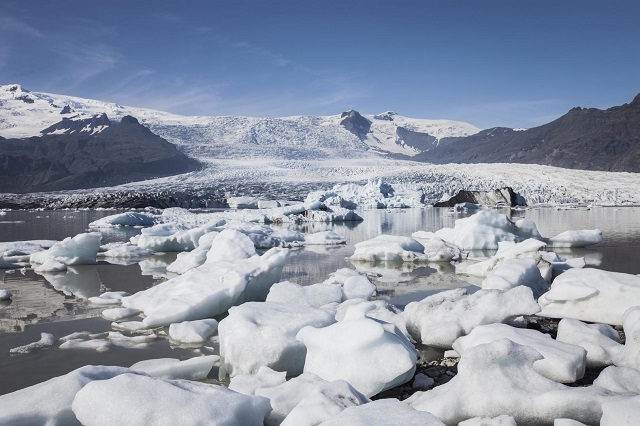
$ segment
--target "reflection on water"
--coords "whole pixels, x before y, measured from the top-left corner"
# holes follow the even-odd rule
[[[65,296],[73,296],[86,300],[90,297],[100,296],[101,290],[101,281],[96,269],[96,265],[79,265],[67,267],[67,272],[49,273],[40,273],[53,287],[57,291],[64,293]]]
[[[4,372],[0,385],[0,395],[67,372],[86,364],[130,365],[139,360],[166,356],[187,358],[199,353],[171,347],[166,340],[160,340],[148,349],[138,351],[112,347],[108,352],[82,351],[61,351],[56,347],[17,357],[9,357],[8,349],[38,340],[40,332],[49,332],[58,338],[75,331],[103,332],[111,329],[108,321],[97,318],[104,307],[93,307],[86,302],[87,298],[105,291],[125,291],[133,293],[150,287],[167,278],[166,267],[175,260],[177,253],[158,253],[152,257],[136,262],[111,259],[101,260],[97,265],[70,267],[66,273],[40,275],[30,270],[0,271],[0,287],[14,293],[13,302],[0,302],[0,371]],[[443,227],[452,227],[455,220],[464,216],[446,209],[426,208],[422,209],[361,211],[364,222],[336,224],[318,223],[306,224],[295,229],[305,232],[333,231],[345,238],[347,243],[341,246],[314,246],[292,249],[290,258],[283,272],[283,279],[306,285],[325,281],[331,272],[341,268],[351,268],[367,274],[377,286],[379,296],[401,307],[439,291],[479,283],[468,278],[456,275],[451,264],[395,264],[351,262],[347,259],[354,253],[354,244],[384,234],[407,236],[418,230],[435,231]],[[640,208],[595,208],[591,210],[558,210],[546,208],[513,212],[514,217],[525,217],[534,221],[543,236],[552,236],[569,229],[602,229],[605,241],[588,249],[557,249],[558,254],[566,258],[585,257],[589,267],[640,275]],[[99,211],[51,211],[23,212],[9,211],[0,223],[0,242],[36,239],[61,239],[86,231],[88,223],[113,212]],[[126,241],[141,230],[134,228],[101,229],[104,242]]]

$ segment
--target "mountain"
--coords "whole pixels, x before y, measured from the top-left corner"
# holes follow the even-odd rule
[[[626,172],[640,172],[640,94],[635,97],[631,103],[602,110],[594,108],[574,108],[561,117],[547,124],[531,129],[520,131],[504,128],[487,129],[469,137],[441,139],[440,144],[418,155],[415,159],[435,163],[519,163],[540,164],[575,169]]]
[[[101,187],[194,171],[199,167],[199,163],[178,151],[175,146],[153,133],[131,116],[124,116],[119,123],[112,123],[104,113],[88,118],[67,118],[43,130],[41,136],[7,139],[0,137],[0,192],[11,192],[15,193]]]
[[[116,121],[127,115],[133,116],[155,133],[175,144],[186,154],[203,160],[225,158],[266,157],[307,160],[339,158],[374,158],[391,153],[408,157],[413,157],[443,138],[468,136],[477,133],[479,129],[467,123],[448,120],[429,120],[404,117],[394,112],[387,112],[376,115],[366,115],[353,111],[331,116],[301,116],[274,118],[182,116],[149,109],[129,107],[111,103],[68,96],[27,91],[18,84],[0,86],[0,137],[27,137],[39,135],[42,130],[57,123],[61,117],[75,120],[91,118],[95,115],[104,113]]]

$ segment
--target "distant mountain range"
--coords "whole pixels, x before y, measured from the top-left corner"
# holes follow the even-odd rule
[[[199,163],[178,151],[175,146],[153,133],[131,116],[124,116],[119,123],[113,124],[104,113],[85,119],[73,119],[67,118],[43,130],[41,136],[18,139],[7,139],[0,137],[0,192],[28,192],[101,187],[188,172],[199,168]]]
[[[254,158],[304,162],[357,160],[378,161],[403,159],[437,164],[452,163],[527,163],[593,170],[640,172],[640,95],[629,104],[604,110],[575,108],[553,122],[527,130],[496,128],[481,130],[467,123],[449,120],[432,120],[408,118],[391,111],[368,116],[352,110],[333,116],[300,116],[279,118],[182,116],[154,110],[130,107],[89,99],[27,91],[17,84],[0,86],[0,138],[0,192],[45,191],[103,186],[187,172],[197,168],[197,159],[205,168],[221,160],[242,163]]]
[[[628,172],[640,172],[640,93],[630,103],[603,110],[592,108],[574,108],[561,117],[547,124],[527,130],[517,131],[507,128],[494,128],[481,131],[474,135],[461,138],[443,138],[438,145],[430,148],[413,158],[436,163],[522,163],[547,165],[566,168],[590,170]]]

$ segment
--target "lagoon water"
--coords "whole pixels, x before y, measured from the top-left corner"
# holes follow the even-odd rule
[[[185,359],[202,354],[216,354],[218,349],[214,341],[200,347],[175,347],[163,338],[143,349],[124,348],[112,345],[106,353],[87,350],[60,350],[58,342],[51,347],[20,355],[9,355],[9,349],[39,340],[41,332],[52,333],[56,339],[78,331],[104,333],[112,330],[109,322],[99,315],[104,308],[90,306],[85,300],[106,291],[125,291],[132,293],[152,286],[168,278],[165,269],[176,257],[176,253],[160,253],[141,262],[117,265],[101,261],[96,265],[70,267],[66,273],[41,275],[30,270],[0,270],[0,289],[6,289],[14,293],[13,302],[0,302],[0,394],[11,392],[68,372],[83,365],[92,364],[129,366],[144,359],[169,357]],[[378,288],[378,296],[402,307],[412,300],[418,300],[443,289],[473,285],[473,281],[455,274],[453,266],[448,264],[432,264],[428,266],[355,264],[346,259],[354,250],[354,244],[381,234],[408,235],[417,230],[433,231],[452,224],[463,215],[452,213],[449,209],[427,208],[423,209],[361,211],[364,222],[328,225],[313,223],[299,228],[306,233],[330,229],[346,238],[348,244],[337,247],[310,246],[293,250],[282,279],[305,285],[324,281],[332,271],[345,267],[354,268],[369,275]],[[570,209],[536,208],[519,211],[504,210],[500,212],[533,220],[543,236],[552,236],[569,229],[602,229],[605,241],[587,249],[557,251],[564,257],[587,257],[590,266],[612,271],[640,274],[640,207],[600,207],[590,209]],[[86,231],[89,223],[114,211],[81,210],[77,211],[10,211],[0,217],[0,242],[39,239],[59,240]],[[125,241],[141,231],[134,228],[100,229],[103,234],[103,242]]]

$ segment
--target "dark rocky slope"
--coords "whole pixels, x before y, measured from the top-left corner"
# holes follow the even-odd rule
[[[105,116],[96,118],[93,123],[83,123],[88,131],[82,131],[82,127],[68,120],[62,122],[49,128],[42,136],[23,139],[5,139],[0,137],[0,193],[20,193],[42,191],[51,191],[109,186],[156,177],[178,174],[194,170],[199,167],[199,163],[178,151],[175,146],[150,131],[131,116],[124,117],[119,124],[111,124]]]
[[[487,129],[475,135],[461,138],[443,138],[438,146],[420,154],[416,159],[436,163],[495,163],[502,162],[539,164],[576,169],[627,172],[640,172],[640,93],[631,103],[603,110],[592,108],[574,108],[553,122],[531,129],[520,131],[504,128]]]

